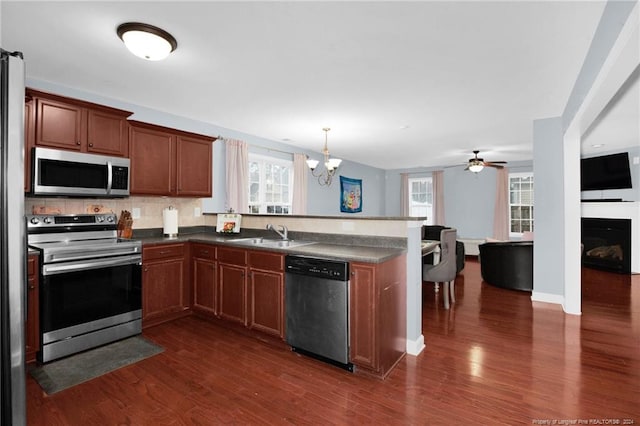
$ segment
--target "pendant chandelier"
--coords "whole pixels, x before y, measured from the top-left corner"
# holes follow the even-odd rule
[[[313,176],[318,178],[319,185],[330,186],[333,178],[342,160],[337,158],[330,158],[330,154],[327,145],[327,135],[331,128],[323,128],[325,135],[325,141],[324,148],[322,152],[324,156],[324,162],[325,170],[318,174],[315,171],[319,161],[310,159],[307,159],[307,164],[310,169]]]

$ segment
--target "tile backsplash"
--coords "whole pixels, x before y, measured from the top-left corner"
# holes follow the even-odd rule
[[[123,199],[94,199],[54,198],[25,197],[25,213],[37,213],[41,212],[65,214],[75,214],[95,212],[115,212],[119,217],[122,211],[126,210],[133,213],[135,208],[140,210],[140,217],[133,220],[133,229],[162,228],[163,224],[162,217],[162,209],[172,206],[178,210],[178,227],[199,226],[215,226],[215,216],[196,215],[197,212],[202,212],[202,198],[154,197],[131,196]]]

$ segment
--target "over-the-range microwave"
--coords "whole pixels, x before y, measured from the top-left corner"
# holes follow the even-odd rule
[[[124,197],[129,196],[129,180],[130,160],[126,158],[83,153],[36,147],[33,151],[31,195],[44,196],[74,196],[97,197]]]

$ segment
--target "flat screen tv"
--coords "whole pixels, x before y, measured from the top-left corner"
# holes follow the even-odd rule
[[[597,190],[620,189],[631,188],[632,186],[628,152],[615,154],[581,159],[581,191]]]

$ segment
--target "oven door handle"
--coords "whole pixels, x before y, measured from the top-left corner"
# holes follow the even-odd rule
[[[133,264],[142,265],[142,259],[141,255],[133,255],[129,256],[124,256],[115,258],[99,259],[53,264],[45,264],[42,268],[42,274],[45,276],[80,271],[104,268],[128,265]]]

